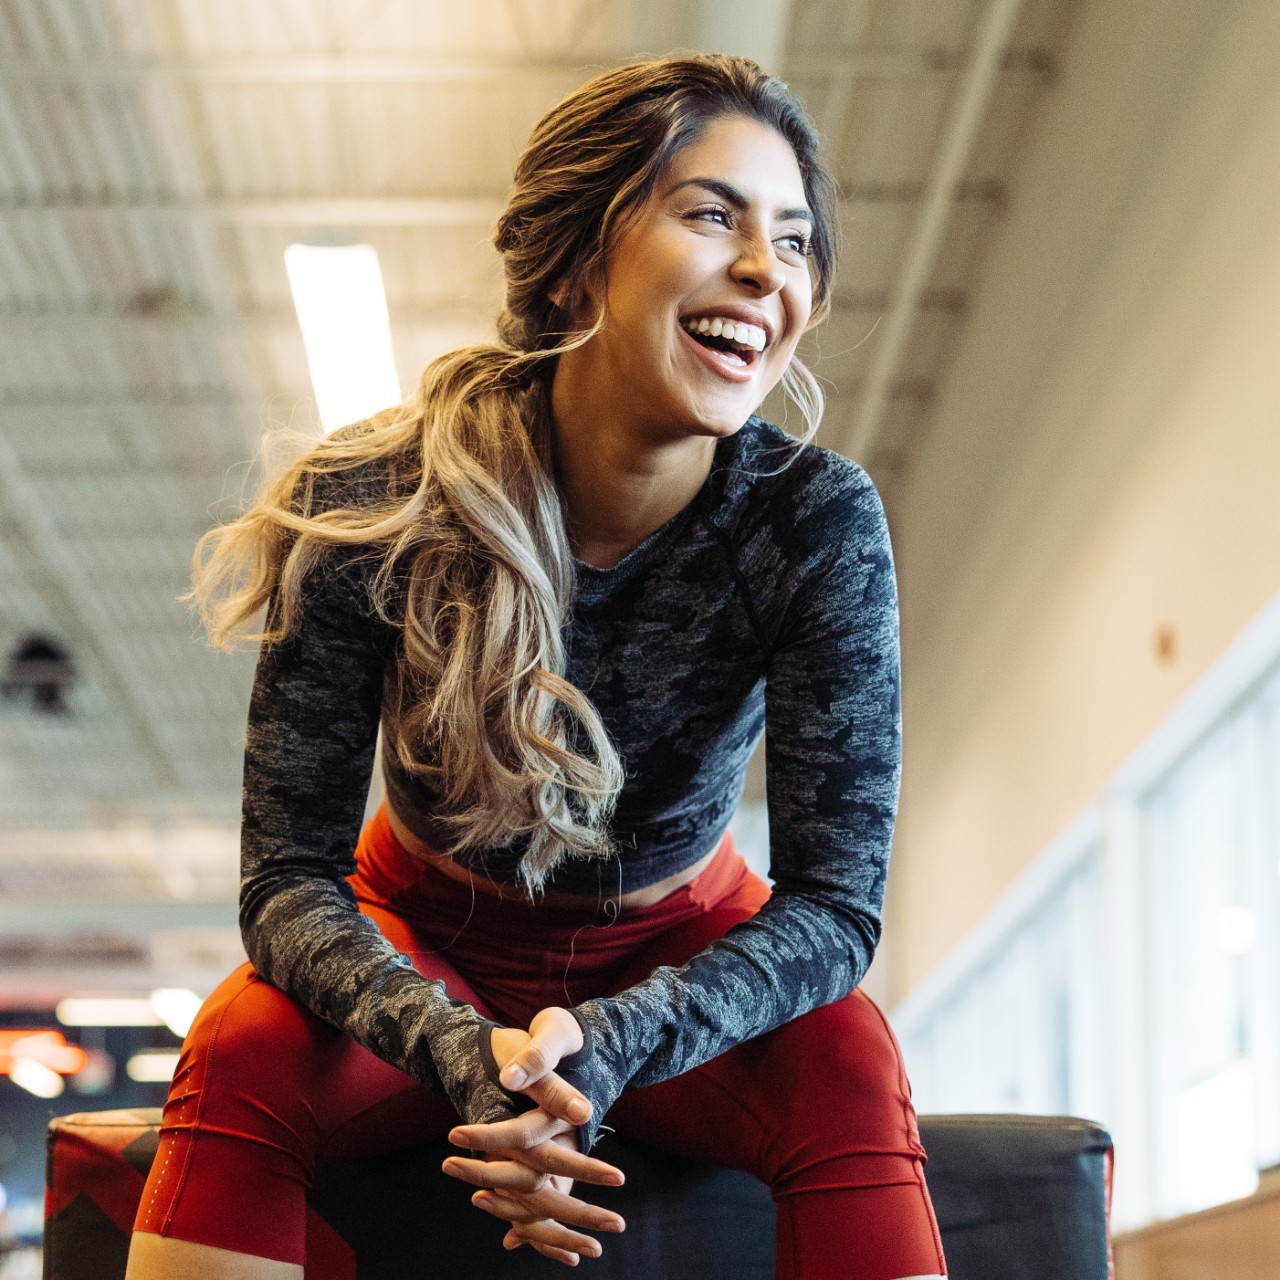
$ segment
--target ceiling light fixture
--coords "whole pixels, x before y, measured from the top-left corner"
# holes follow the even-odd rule
[[[188,989],[161,988],[153,991],[150,997],[151,1006],[157,1015],[174,1034],[180,1037],[185,1037],[202,1003],[196,993]]]
[[[143,1050],[131,1056],[126,1065],[126,1073],[129,1078],[137,1082],[154,1083],[168,1083],[172,1078],[177,1068],[179,1053],[171,1051],[153,1051]]]
[[[62,1076],[42,1063],[32,1059],[16,1058],[8,1074],[13,1083],[39,1098],[50,1099],[58,1097],[63,1093],[65,1086]]]
[[[47,1099],[60,1096],[64,1089],[63,1075],[75,1075],[86,1067],[87,1053],[78,1046],[68,1044],[60,1031],[45,1028],[25,1029],[0,1029],[0,1075],[8,1075],[14,1083],[36,1096]]]
[[[55,1018],[65,1026],[162,1026],[162,1020],[148,996],[86,996],[65,998],[55,1006]]]
[[[372,245],[361,243],[315,243],[291,243],[284,251],[285,264],[305,346],[310,374],[323,430],[327,433],[401,402],[401,392],[395,364],[387,301],[377,254]]]
[[[64,1026],[166,1026],[180,1037],[185,1036],[202,1002],[196,992],[182,988],[158,988],[146,996],[89,996],[69,997],[56,1004],[55,1016]]]

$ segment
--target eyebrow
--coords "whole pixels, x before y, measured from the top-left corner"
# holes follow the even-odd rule
[[[667,194],[670,195],[686,186],[697,185],[712,191],[740,211],[747,211],[750,206],[750,201],[739,189],[722,179],[707,177],[694,177],[676,184],[670,188]],[[797,219],[806,221],[812,225],[814,221],[813,214],[806,206],[794,207],[775,211],[775,218],[780,220]]]

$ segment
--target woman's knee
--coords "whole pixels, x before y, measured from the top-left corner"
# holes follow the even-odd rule
[[[216,988],[199,1012],[184,1042],[183,1056],[205,1061],[207,1084],[233,1079],[238,1087],[265,1086],[295,1091],[302,1078],[316,1071],[342,1041],[341,1033],[314,1015],[278,989],[259,979],[247,963]]]
[[[747,1076],[783,1132],[776,1150],[795,1150],[808,1160],[824,1156],[871,1155],[914,1160],[923,1154],[899,1046],[883,1014],[869,998],[856,991],[844,999],[805,1014],[759,1040],[759,1060],[750,1064]]]
[[[210,1131],[286,1147],[302,1155],[317,1148],[321,1135],[315,1123],[316,1084],[325,1061],[342,1044],[342,1035],[266,982],[262,982],[247,963],[225,980],[206,1000],[186,1037],[165,1107],[164,1124],[168,1131]]]

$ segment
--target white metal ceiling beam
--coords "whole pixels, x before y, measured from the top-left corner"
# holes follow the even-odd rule
[[[257,401],[249,395],[230,389],[198,390],[155,388],[148,385],[124,389],[93,387],[71,388],[40,388],[15,391],[0,390],[0,412],[39,408],[82,409],[103,411],[146,407],[165,408],[194,408],[239,409],[250,414],[257,408]],[[4,454],[0,451],[0,464],[5,465]],[[0,488],[0,503],[4,495]]]
[[[844,446],[851,458],[866,461],[875,445],[883,414],[909,339],[920,298],[932,272],[954,202],[954,191],[971,153],[986,107],[999,75],[1001,56],[1023,4],[1023,0],[990,0],[981,16],[968,69],[958,89],[956,101],[927,181],[927,190],[880,328],[879,339],[857,398]]]
[[[166,899],[150,901],[87,901],[60,898],[41,902],[38,909],[40,935],[102,929],[148,937],[163,930],[180,929],[235,928],[237,924],[235,901],[189,901]],[[32,903],[5,900],[0,902],[0,936],[23,936],[33,933]]]
[[[431,55],[390,52],[379,54],[164,55],[160,54],[49,58],[0,58],[0,78],[9,83],[108,81],[161,77],[212,82],[307,83],[341,81],[372,83],[426,83],[495,78],[534,73],[581,76],[610,64],[611,59],[539,55],[461,54]],[[885,78],[912,78],[954,74],[968,62],[966,54],[938,47],[912,49],[805,51],[789,52],[785,58],[788,75],[818,75],[841,72]],[[1009,51],[1006,69],[1046,70],[1045,54],[1038,50]],[[714,43],[707,28],[696,26],[700,45]]]
[[[221,196],[165,198],[106,193],[29,198],[0,197],[0,213],[70,211],[204,215],[267,226],[328,225],[407,226],[466,226],[495,223],[503,208],[502,199],[440,196],[412,197],[291,197],[277,198]]]
[[[226,316],[197,303],[179,302],[158,307],[152,312],[132,308],[126,298],[104,298],[79,302],[47,299],[31,303],[0,303],[0,322],[23,326],[25,334],[38,333],[43,326],[56,335],[67,324],[108,326],[115,332],[149,334],[161,326],[167,331],[190,326],[204,330],[246,326],[257,329],[297,328],[297,313],[291,305],[242,307],[234,316]],[[497,309],[458,305],[453,299],[442,299],[437,303],[426,301],[390,306],[392,326],[472,326],[492,323]],[[888,290],[837,290],[833,298],[833,311],[883,313],[892,298]],[[967,310],[967,296],[963,290],[938,288],[921,293],[918,310],[959,315]]]
[[[137,196],[120,192],[30,196],[0,195],[0,215],[63,211],[72,212],[175,215],[205,215],[252,225],[291,227],[317,225],[336,226],[471,226],[495,224],[504,206],[500,197],[416,196],[394,197],[274,197],[213,195],[201,199]],[[915,204],[938,195],[934,185],[908,182],[855,184],[847,190],[841,205],[851,208],[877,204]],[[941,193],[943,199],[1001,206],[1008,200],[1002,183],[956,183],[952,189]]]

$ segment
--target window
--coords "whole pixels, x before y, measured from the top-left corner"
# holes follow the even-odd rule
[[[1280,1161],[1280,598],[1276,599],[1116,775],[1105,792],[1038,860],[919,990],[893,1012],[920,1112],[997,1111],[1077,1114],[1103,1123],[1117,1138],[1114,1224],[1130,1228],[1246,1195],[1256,1187],[1258,1170]]]

